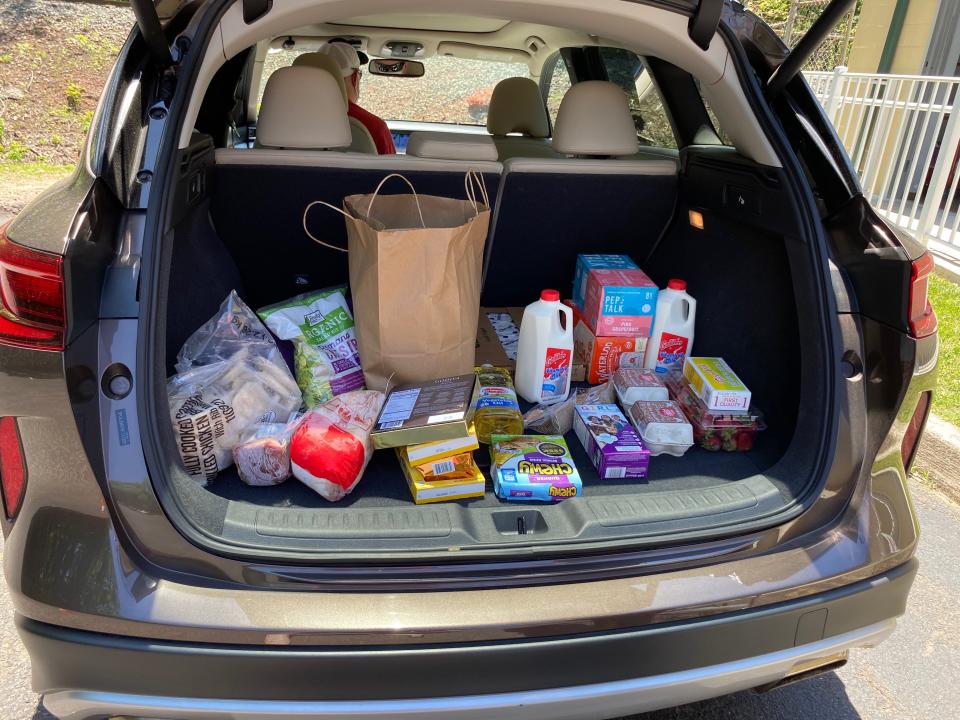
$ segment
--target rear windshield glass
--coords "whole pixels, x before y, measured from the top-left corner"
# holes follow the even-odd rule
[[[450,123],[466,125],[485,125],[490,98],[494,87],[503,79],[519,76],[530,77],[527,64],[494,62],[442,56],[424,58],[425,76],[417,78],[378,77],[365,72],[361,80],[359,105],[387,120],[399,120]]]
[[[425,66],[425,76],[417,78],[403,78],[372,75],[363,68],[358,105],[386,120],[394,120],[449,123],[484,126],[492,90],[500,80],[515,76],[530,77],[529,67],[522,63],[505,63],[440,56],[421,59]],[[291,65],[300,52],[281,50],[267,54],[258,104],[268,77],[279,68]]]

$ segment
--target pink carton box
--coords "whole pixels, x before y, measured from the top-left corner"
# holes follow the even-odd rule
[[[650,336],[657,302],[658,287],[641,269],[592,269],[588,274],[585,304],[583,315],[585,321],[597,336]]]

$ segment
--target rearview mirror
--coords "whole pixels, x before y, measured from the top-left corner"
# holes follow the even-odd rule
[[[368,65],[368,72],[373,75],[404,77],[422,77],[425,73],[425,68],[423,63],[415,60],[391,59],[372,59]]]

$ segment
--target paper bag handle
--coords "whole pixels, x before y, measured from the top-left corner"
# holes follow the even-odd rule
[[[426,228],[426,226],[422,212],[419,198],[411,182],[404,176],[398,173],[392,173],[385,176],[380,182],[372,195],[367,207],[367,214],[369,217],[373,204],[377,197],[383,185],[390,179],[395,177],[404,181],[410,189],[415,200],[419,216],[421,223],[421,227]]]
[[[479,189],[479,196],[485,206],[490,208],[489,197],[483,176],[478,170],[471,168],[465,173],[464,180],[465,193],[467,198],[472,204],[476,214],[479,215],[479,207],[477,201],[477,189]]]
[[[308,237],[317,243],[323,246],[340,252],[347,253],[347,249],[328,243],[314,236],[309,230],[307,226],[307,216],[311,208],[317,205],[322,205],[335,211],[343,215],[349,219],[353,219],[350,215],[341,209],[327,202],[318,200],[310,203],[306,206],[302,218],[302,222],[304,231]]]

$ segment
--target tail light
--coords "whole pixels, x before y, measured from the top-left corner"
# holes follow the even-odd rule
[[[911,335],[918,339],[928,337],[937,331],[937,319],[934,311],[928,299],[928,276],[934,271],[934,259],[929,253],[925,253],[912,263],[912,267],[909,300],[909,324]]]
[[[62,256],[30,249],[10,241],[4,225],[0,230],[0,344],[44,350],[63,350],[66,333],[66,315]]]
[[[20,438],[15,417],[9,416],[0,417],[0,483],[5,514],[8,520],[12,520],[18,513],[23,499],[27,477]]]
[[[921,394],[915,411],[904,433],[901,445],[901,455],[904,467],[908,472],[914,458],[922,429],[926,420],[930,405],[931,393],[928,391]]]

